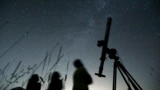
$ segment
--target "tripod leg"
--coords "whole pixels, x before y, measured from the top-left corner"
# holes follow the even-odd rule
[[[119,66],[117,64],[118,69],[120,72],[120,73],[122,76],[124,80],[127,85],[129,90],[132,90],[127,80],[126,81],[126,76],[125,78],[124,74]]]
[[[116,85],[117,73],[117,62],[114,62],[113,75],[113,90],[116,90]]]
[[[140,86],[134,79],[126,69],[120,62],[119,60],[118,63],[119,66],[125,74],[135,89],[136,90],[142,90],[142,88]]]

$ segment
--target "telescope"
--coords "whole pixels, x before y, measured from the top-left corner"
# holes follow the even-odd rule
[[[107,26],[105,34],[104,40],[99,40],[97,45],[98,47],[102,47],[102,50],[100,59],[101,63],[100,62],[99,72],[94,74],[98,76],[100,77],[104,77],[106,76],[102,74],[103,72],[103,68],[104,62],[106,58],[106,53],[107,55],[109,51],[108,47],[108,43],[110,30],[112,19],[113,18],[109,17],[107,22]]]
[[[141,87],[135,80],[131,75],[120,61],[119,58],[119,56],[117,56],[117,50],[113,48],[109,49],[111,48],[108,48],[108,43],[110,30],[112,19],[113,18],[109,17],[107,22],[107,26],[105,34],[104,40],[99,40],[97,45],[98,47],[102,47],[102,50],[100,60],[101,61],[100,64],[98,73],[96,73],[94,74],[100,77],[105,77],[104,73],[103,75],[103,70],[104,62],[106,58],[106,55],[107,53],[110,59],[114,59],[113,74],[113,90],[116,90],[117,74],[117,69],[118,69],[127,86],[128,88],[128,90],[144,90]]]

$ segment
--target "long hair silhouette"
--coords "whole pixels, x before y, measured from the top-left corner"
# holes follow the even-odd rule
[[[33,74],[29,80],[27,85],[26,90],[40,90],[41,88],[41,84],[37,81],[39,81],[39,77],[38,74]]]

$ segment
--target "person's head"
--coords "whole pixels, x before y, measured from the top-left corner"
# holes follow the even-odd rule
[[[76,59],[73,63],[73,65],[77,68],[83,67],[83,65],[80,59]]]
[[[53,71],[52,78],[53,79],[59,79],[60,77],[60,76],[59,72],[55,71],[54,73]]]
[[[37,82],[39,81],[39,77],[38,74],[33,74],[30,79],[30,81]]]

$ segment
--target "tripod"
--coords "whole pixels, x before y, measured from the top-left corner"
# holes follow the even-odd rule
[[[100,77],[104,77],[106,76],[102,74],[103,70],[103,68],[104,62],[106,58],[106,55],[107,53],[110,59],[114,59],[113,75],[113,90],[116,90],[117,74],[117,69],[118,69],[127,86],[128,86],[128,90],[142,90],[142,88],[140,86],[134,79],[124,66],[120,61],[118,55],[117,57],[117,53],[116,49],[109,49],[107,46],[109,38],[110,27],[111,25],[112,18],[108,18],[107,26],[104,40],[102,40],[98,41],[98,42],[97,46],[102,47],[102,51],[100,60],[101,60],[100,66],[99,68],[99,72],[94,74]],[[128,78],[128,82],[127,80]],[[130,85],[129,83],[130,81]]]
[[[139,85],[127,70],[124,66],[119,60],[119,57],[117,56],[116,55],[117,52],[116,49],[110,49],[112,50],[110,51],[115,53],[111,53],[114,55],[109,55],[110,59],[114,59],[114,63],[113,74],[113,90],[116,90],[116,86],[117,76],[117,69],[118,69],[125,82],[128,87],[128,90],[132,90],[133,87],[134,89],[135,90],[142,90],[141,86]],[[131,85],[129,83],[130,81]],[[128,78],[128,82],[127,80]]]

